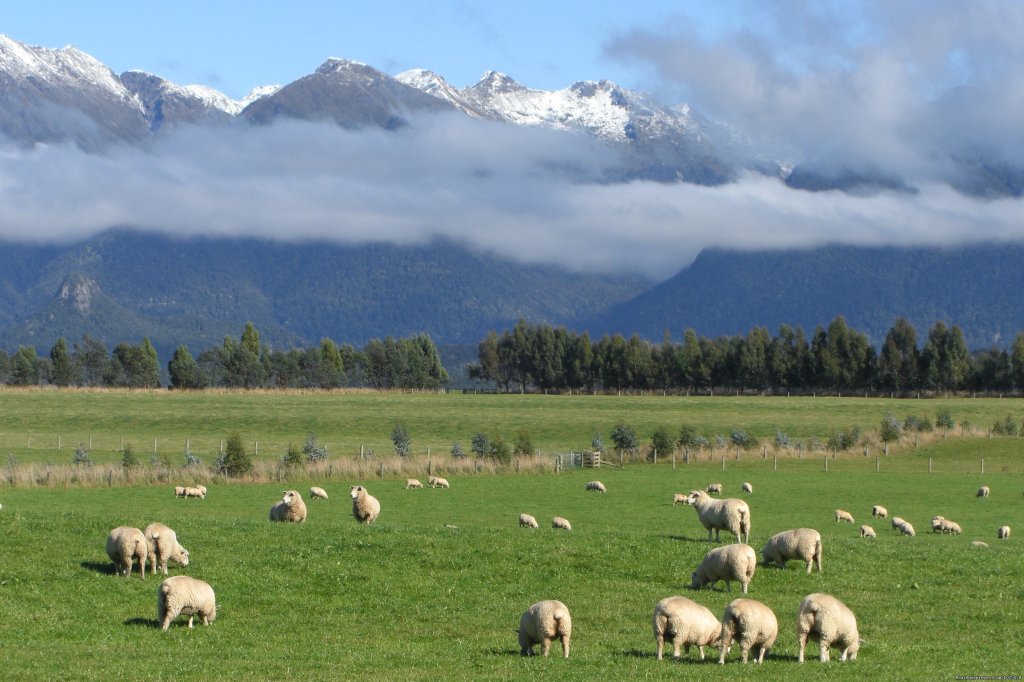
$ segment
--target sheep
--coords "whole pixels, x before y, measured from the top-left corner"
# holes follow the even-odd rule
[[[424,486],[418,479],[410,478],[406,480],[405,489],[422,489]]]
[[[284,491],[284,497],[272,506],[269,513],[269,521],[297,522],[301,523],[306,520],[307,510],[299,492],[294,490]]]
[[[933,532],[941,532],[942,522],[945,520],[943,516],[939,515],[931,517],[931,527]]]
[[[877,538],[876,533],[874,529],[869,525],[864,524],[860,526],[860,537],[865,538],[863,537]]]
[[[179,615],[189,615],[188,627],[192,628],[194,615],[200,615],[204,626],[215,620],[216,614],[215,594],[211,586],[204,581],[180,574],[163,580],[158,589],[157,618],[163,630],[168,630],[171,622]]]
[[[755,662],[762,663],[767,652],[775,643],[778,633],[778,623],[775,615],[770,608],[760,602],[751,599],[739,598],[731,602],[725,609],[722,620],[722,629],[719,647],[720,651],[719,664],[725,664],[725,658],[734,638],[738,640],[741,650],[742,663],[747,664],[749,653],[755,648],[760,650]]]
[[[903,521],[899,524],[898,529],[902,535],[913,537],[916,533],[913,527],[908,521]]]
[[[708,531],[708,541],[712,541],[712,532],[714,531],[715,541],[719,540],[720,530],[724,529],[734,534],[739,542],[749,542],[751,520],[749,507],[745,501],[735,498],[728,498],[717,500],[712,499],[707,492],[694,490],[689,495],[689,505],[694,506],[702,524]]]
[[[1005,525],[997,528],[997,539],[1005,540],[1009,538],[1011,533],[1011,529],[1009,525]]]
[[[152,573],[162,572],[164,575],[168,575],[167,565],[170,560],[182,566],[189,566],[189,552],[178,543],[175,531],[162,523],[155,522],[146,527],[144,534],[147,542],[148,558]]]
[[[845,521],[852,524],[854,523],[854,517],[849,512],[842,509],[835,509],[835,521],[838,522]]]
[[[813,529],[805,528],[780,532],[772,536],[765,545],[762,551],[763,560],[765,565],[775,563],[784,569],[787,561],[791,559],[803,559],[806,563],[806,572],[810,575],[813,566],[816,562],[819,574],[822,570],[821,562],[822,556],[822,542],[820,533]]]
[[[984,542],[979,540],[975,540],[970,543],[971,548],[982,549],[987,548],[990,546]]]
[[[894,516],[891,520],[891,526],[893,531],[899,530],[900,525],[906,522],[902,517]]]
[[[141,576],[144,580],[148,549],[146,538],[142,531],[137,528],[128,526],[120,526],[110,531],[106,541],[106,551],[115,566],[115,572],[119,575],[130,576],[133,562],[138,561]]]
[[[674,649],[673,658],[680,659],[682,647],[689,656],[690,646],[697,646],[701,660],[705,660],[704,647],[717,645],[721,635],[721,623],[709,609],[685,597],[675,596],[658,601],[653,613],[652,625],[657,648],[657,659],[662,661],[665,639],[671,640]]]
[[[990,489],[987,485],[983,485],[977,490],[976,497],[988,498],[990,494]]]
[[[707,486],[706,491],[710,494],[722,494],[723,490],[723,484],[719,483],[712,483]]]
[[[757,560],[756,554],[753,548],[745,544],[733,544],[713,549],[707,552],[702,561],[691,575],[691,588],[698,589],[708,584],[714,585],[720,580],[725,580],[727,587],[727,591],[731,591],[731,582],[735,580],[741,583],[743,593],[747,594],[749,584],[756,570]]]
[[[872,508],[872,512],[871,514],[873,518],[887,518],[888,512],[886,508],[880,505],[874,505]]]
[[[329,499],[327,492],[323,488],[315,486],[310,487],[310,495],[311,501],[314,499],[322,499],[326,500]]]
[[[194,497],[202,499],[205,499],[206,493],[205,487],[184,487],[183,497],[188,498]]]
[[[679,503],[688,504],[688,495],[684,493],[673,493],[673,506]]]
[[[436,476],[430,476],[428,479],[428,484],[433,488],[439,487],[444,488],[449,488],[450,486],[448,481],[444,478]]]
[[[535,517],[529,514],[521,513],[519,516],[519,523],[520,527],[539,528],[539,525]]]
[[[958,535],[962,533],[962,529],[956,522],[946,519],[942,519],[939,523],[939,532],[944,533],[948,533]]]
[[[534,656],[533,648],[534,644],[541,644],[542,655],[548,657],[552,640],[561,639],[564,659],[569,657],[572,623],[569,611],[563,603],[557,600],[544,600],[531,605],[521,616],[518,632],[518,642],[523,656]]]
[[[589,491],[593,490],[598,492],[605,493],[607,492],[605,485],[599,480],[595,480],[587,483],[585,487],[585,490]]]
[[[207,490],[206,486],[202,485],[198,485],[194,488],[199,491],[204,500],[207,492]]]
[[[840,661],[856,660],[861,642],[858,631],[856,618],[852,611],[841,601],[833,596],[821,593],[813,593],[804,598],[799,607],[797,622],[799,649],[798,661],[803,664],[805,650],[808,638],[819,641],[821,662],[829,662],[829,648],[834,647],[842,651]]]
[[[565,530],[570,531],[572,530],[570,522],[566,519],[562,517],[557,516],[552,519],[552,528],[557,529],[561,529]]]
[[[176,486],[174,489],[176,498],[177,497],[184,497],[185,493],[185,487],[183,486]]]
[[[749,482],[743,482],[741,488],[744,493],[752,494],[753,490],[752,484]]]
[[[351,486],[352,508],[352,512],[355,519],[360,523],[371,524],[379,515],[381,509],[379,500],[371,495],[366,488],[360,485],[355,486]]]

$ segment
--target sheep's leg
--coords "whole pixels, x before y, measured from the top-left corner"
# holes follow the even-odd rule
[[[663,660],[664,637],[661,633],[656,636],[656,642],[657,650],[656,652],[657,660]]]
[[[194,615],[189,615],[188,624],[188,628],[191,629],[193,628],[193,623]]]
[[[805,650],[808,638],[808,632],[803,632],[801,627],[801,631],[798,634],[799,647],[798,662],[803,664],[804,658]]]
[[[746,594],[748,593],[748,589],[749,581],[744,581],[740,584],[742,584],[742,591],[745,595]]]
[[[766,648],[763,644],[758,648],[760,649],[758,659],[755,661],[759,664],[763,663],[764,658],[766,654]]]
[[[727,652],[731,649],[733,634],[731,630],[727,630],[723,627],[719,649],[720,650],[719,665],[724,664]]]
[[[563,635],[562,638],[563,658],[567,659],[569,658],[570,644],[570,637],[567,635]]]
[[[681,657],[681,653],[683,646],[683,638],[681,634],[676,634],[673,639],[673,654],[675,659],[679,659]],[[689,650],[689,643],[685,647],[688,656]]]
[[[806,572],[808,575],[811,574],[812,570],[813,563],[813,557],[812,559],[807,561],[806,568]]]
[[[820,641],[820,662],[826,663],[830,661],[829,653],[830,641],[823,637]]]
[[[541,642],[542,650],[542,655],[548,658],[550,649],[551,640],[546,638]]]
[[[743,664],[747,664],[750,650],[751,649],[750,645],[744,643],[741,647],[741,658]]]
[[[847,659],[848,653],[848,647],[843,649],[840,660],[844,663]]]
[[[704,647],[703,645],[698,645],[698,649],[701,661],[705,660]],[[688,646],[687,648],[687,657],[688,655]]]

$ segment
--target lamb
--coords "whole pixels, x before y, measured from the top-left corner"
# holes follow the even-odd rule
[[[599,480],[595,480],[587,483],[584,490],[590,491],[591,490],[603,493],[607,492],[605,485]]]
[[[352,508],[352,512],[355,519],[360,523],[371,524],[379,515],[381,507],[379,502],[376,498],[369,494],[368,490],[362,486],[351,486]]]
[[[422,489],[424,486],[418,479],[412,478],[406,479],[405,489]]]
[[[306,520],[307,510],[299,492],[294,490],[284,491],[284,497],[273,505],[269,513],[269,521],[297,522],[301,523]]]
[[[888,512],[886,508],[880,505],[874,505],[872,508],[872,518],[887,518]]]
[[[194,497],[202,499],[205,499],[206,492],[206,488],[202,486],[198,487],[185,487],[183,493],[183,497],[187,498]]]
[[[116,573],[129,578],[135,560],[139,564],[141,576],[144,580],[148,549],[146,538],[142,531],[137,528],[128,526],[120,526],[110,531],[106,541],[106,552],[114,564]]]
[[[840,509],[835,509],[835,522],[845,521],[849,523],[854,523],[854,517],[847,511]]]
[[[310,489],[310,494],[311,500],[316,499],[322,499],[326,500],[329,499],[327,492],[321,487],[312,486]]]
[[[803,663],[805,650],[808,638],[820,641],[820,662],[829,662],[829,648],[834,647],[842,651],[840,661],[856,660],[861,641],[858,632],[856,618],[853,613],[843,602],[831,595],[820,593],[813,593],[804,598],[799,607],[797,623],[799,646],[798,662]]]
[[[521,513],[519,516],[519,523],[520,527],[539,528],[539,525],[535,517],[529,514]]]
[[[990,495],[990,488],[986,485],[982,485],[978,490],[975,497],[979,497],[988,498]]]
[[[152,573],[162,572],[164,575],[168,575],[167,565],[170,560],[182,566],[189,566],[189,552],[178,543],[175,532],[163,523],[155,522],[146,527],[144,534],[147,542],[148,558]]]
[[[787,561],[791,559],[803,559],[806,563],[806,572],[810,575],[813,566],[816,562],[819,574],[822,570],[821,562],[822,554],[822,542],[820,533],[814,529],[806,528],[801,528],[778,533],[770,538],[762,550],[762,555],[765,565],[775,563],[784,569]]]
[[[561,639],[564,659],[569,657],[572,623],[569,611],[563,603],[557,600],[545,600],[533,604],[522,614],[518,631],[518,640],[522,656],[534,656],[533,648],[534,644],[541,644],[542,655],[548,657],[552,640]]]
[[[194,615],[201,615],[203,626],[208,625],[216,618],[216,606],[214,590],[207,582],[187,576],[180,575],[164,579],[158,589],[157,618],[163,630],[168,630],[171,621],[180,615],[189,615],[188,627],[192,628]]]
[[[721,634],[721,623],[709,609],[685,597],[674,596],[663,599],[655,606],[652,625],[657,647],[657,659],[662,661],[665,639],[671,640],[674,650],[673,657],[679,660],[682,647],[689,656],[690,646],[697,646],[700,654],[700,659],[705,660],[704,647],[718,644]]]
[[[743,492],[750,494],[752,494],[753,491],[752,484],[748,482],[743,482],[741,488]]]
[[[570,531],[572,530],[570,522],[566,519],[562,517],[557,516],[552,519],[552,528],[557,529],[561,529],[565,530]]]
[[[734,638],[739,641],[743,664],[747,663],[750,652],[755,648],[760,650],[755,662],[762,663],[767,652],[775,643],[778,633],[777,618],[770,608],[760,602],[751,599],[739,598],[731,602],[725,609],[722,620],[722,630],[720,644],[719,664],[724,664],[726,655]]]
[[[744,595],[748,592],[748,587],[756,569],[757,559],[754,549],[747,544],[731,544],[708,551],[701,562],[691,576],[691,588],[698,589],[708,584],[714,585],[720,580],[725,580],[727,587],[727,591],[731,591],[731,581],[740,581]]]
[[[1005,525],[997,528],[997,539],[1005,540],[1009,538],[1011,533],[1011,529],[1009,525]]]
[[[673,493],[673,506],[679,503],[688,504],[688,495],[684,493]]]
[[[904,520],[899,524],[898,529],[902,535],[913,537],[916,533],[912,525],[908,522]]]
[[[874,529],[869,525],[864,524],[860,526],[860,537],[866,537],[877,538],[876,533]]]
[[[694,490],[689,495],[689,505],[694,506],[702,524],[708,531],[708,540],[712,541],[712,530],[715,535],[715,541],[719,540],[720,530],[724,529],[734,534],[739,542],[749,542],[750,527],[751,523],[749,507],[745,501],[735,498],[729,498],[718,500],[713,500],[707,492]]]
[[[960,535],[962,531],[961,527],[956,522],[946,519],[942,519],[939,523],[939,532]]]
[[[719,483],[712,483],[707,486],[706,491],[710,494],[722,494],[723,488],[723,484]]]
[[[428,484],[433,488],[439,487],[444,488],[449,488],[449,482],[445,478],[434,476],[430,476],[428,479]]]
[[[184,497],[185,493],[185,487],[183,486],[176,486],[174,490],[175,490],[175,496],[178,497]]]

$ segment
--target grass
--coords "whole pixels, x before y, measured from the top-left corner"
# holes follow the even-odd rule
[[[168,486],[3,490],[0,496],[0,629],[6,678],[260,678],[350,679],[367,674],[381,680],[470,679],[674,679],[686,674],[724,679],[775,679],[796,674],[795,612],[801,598],[814,590],[836,594],[857,613],[866,643],[854,664],[807,662],[799,672],[831,679],[953,679],[958,675],[1020,675],[1019,651],[1024,644],[1024,584],[1018,535],[996,542],[995,528],[1005,523],[1024,531],[1024,473],[995,470],[985,476],[957,466],[958,450],[949,441],[930,444],[915,455],[888,458],[876,474],[872,461],[840,456],[825,473],[821,459],[760,459],[680,465],[661,464],[544,475],[451,476],[452,489],[404,491],[401,479],[351,480],[326,486],[332,499],[308,503],[310,519],[303,525],[270,524],[266,514],[283,489],[281,483],[215,485],[205,501],[176,499]],[[650,619],[655,602],[674,593],[690,596],[719,614],[738,592],[688,589],[689,574],[710,546],[692,508],[671,505],[671,494],[719,480],[733,496],[744,479],[754,482],[752,544],[758,551],[771,533],[794,527],[813,526],[824,534],[824,573],[807,576],[800,561],[783,569],[758,567],[749,596],[770,605],[780,620],[780,637],[763,668],[728,663],[655,661]],[[102,548],[108,530],[123,523],[143,527],[156,519],[169,524],[192,554],[191,566],[170,569],[209,581],[218,594],[219,618],[209,627],[189,631],[179,622],[164,634],[155,624],[157,578],[117,578]],[[525,607],[547,597],[566,602],[575,621],[571,659],[520,658],[514,630]],[[877,502],[916,524],[917,538],[896,537],[883,520],[875,523],[879,538],[861,541],[856,530]],[[382,501],[382,515],[374,525],[358,526],[351,518],[346,485],[363,482]],[[940,536],[924,532],[936,512],[961,523],[964,536]],[[519,529],[515,520],[521,511],[533,513],[543,525],[539,530]],[[850,510],[858,519],[854,527],[831,520],[836,506]],[[584,482],[598,475],[608,485],[608,494],[584,492]],[[555,514],[573,521],[571,534],[546,528]],[[982,481],[993,489],[987,501],[973,496]],[[930,475],[921,467],[928,455],[940,466]],[[990,542],[988,550],[971,550],[972,538]],[[306,493],[308,480],[288,484]]]

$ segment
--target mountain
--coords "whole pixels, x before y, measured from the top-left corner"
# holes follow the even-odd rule
[[[379,243],[351,246],[329,243],[280,243],[246,239],[178,239],[129,231],[111,231],[85,242],[61,247],[13,245],[0,246],[0,286],[5,292],[5,315],[0,318],[0,348],[12,350],[21,344],[31,343],[44,353],[60,335],[74,341],[85,332],[109,345],[149,336],[162,358],[168,358],[178,343],[187,343],[193,351],[220,344],[227,333],[237,338],[247,321],[253,321],[265,341],[278,348],[312,345],[324,336],[359,346],[370,339],[427,332],[439,343],[477,343],[489,330],[510,327],[520,318],[561,325],[600,313],[611,302],[627,301],[651,285],[640,277],[576,274],[554,267],[526,266],[443,240],[415,247]]]
[[[650,339],[659,339],[667,328],[678,340],[686,327],[706,336],[746,334],[755,325],[765,326],[774,333],[781,324],[803,327],[809,338],[817,325],[826,326],[836,315],[843,315],[849,325],[867,334],[873,344],[879,345],[897,317],[905,316],[917,330],[920,343],[937,320],[961,326],[970,348],[1008,345],[1024,327],[1024,302],[1014,295],[1024,288],[1024,243],[1010,243],[959,247],[955,249],[831,246],[808,250],[742,252],[715,250],[703,251],[690,266],[631,300],[612,306],[606,314],[590,320],[591,330],[635,331]]]

